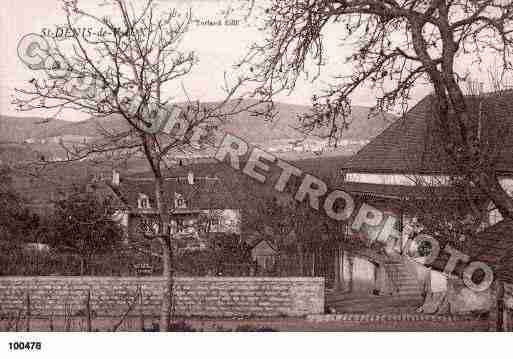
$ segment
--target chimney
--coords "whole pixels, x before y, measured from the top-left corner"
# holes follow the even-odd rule
[[[112,175],[112,182],[113,186],[119,186],[120,182],[120,176],[119,172],[118,172],[114,169],[113,168]]]
[[[194,173],[191,171],[189,171],[187,176],[188,184],[190,185],[194,185]]]

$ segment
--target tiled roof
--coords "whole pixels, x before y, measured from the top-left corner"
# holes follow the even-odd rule
[[[353,156],[345,168],[346,170],[373,173],[445,173],[447,168],[447,158],[439,141],[439,136],[435,135],[432,124],[432,118],[434,95],[428,95],[418,103],[402,118],[396,121]],[[493,114],[501,131],[504,136],[500,140],[504,142],[501,144],[502,150],[496,163],[496,169],[501,172],[513,172],[513,132],[511,128],[513,124],[513,92],[509,91],[501,94],[486,95],[479,97],[467,97],[467,105],[477,121],[480,104],[486,113]]]
[[[190,184],[182,179],[172,178],[166,179],[164,189],[164,198],[170,208],[174,208],[174,193],[180,193],[186,201],[188,210],[217,209],[235,209],[239,208],[237,201],[226,186],[217,178],[204,177],[202,178],[195,178],[194,184]],[[140,178],[126,178],[121,181],[120,190],[131,206],[137,206],[139,194],[144,194],[148,196],[150,201],[151,207],[155,208],[155,203],[154,184],[152,179]]]
[[[225,164],[213,160],[208,162],[177,166],[165,173],[166,179],[165,195],[169,205],[173,204],[173,197],[175,192],[182,194],[190,203],[190,209],[205,209],[209,208],[228,209],[241,209],[243,200],[247,202],[257,198],[271,198],[275,195],[272,185],[279,175],[278,166],[271,166],[268,183],[262,184],[257,182],[241,172],[237,171]],[[149,196],[152,207],[154,208],[154,191],[152,173],[145,172],[127,176],[122,176],[120,190],[121,194],[126,197],[131,206],[136,206],[139,193]],[[297,166],[304,171],[323,178],[329,178],[340,173],[340,168],[347,164],[347,157],[341,156],[334,156],[329,158],[319,157],[292,161],[288,162]],[[187,177],[190,172],[194,173],[194,185],[188,184]]]

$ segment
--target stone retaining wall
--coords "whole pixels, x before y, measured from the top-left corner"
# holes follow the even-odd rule
[[[159,315],[163,280],[159,277],[124,278],[118,277],[0,277],[0,315],[14,315],[26,312],[27,292],[30,299],[30,308],[32,316],[66,315],[80,315],[85,312],[87,295],[90,291],[91,310],[95,316],[120,316],[127,312],[132,303],[137,302],[133,307],[133,315],[137,315],[141,312],[149,317]],[[179,316],[234,317],[301,316],[311,314],[319,314],[324,312],[324,278],[269,278],[247,277],[177,277],[175,283],[174,299],[175,303],[175,314]],[[138,294],[138,287],[142,292],[142,301]]]

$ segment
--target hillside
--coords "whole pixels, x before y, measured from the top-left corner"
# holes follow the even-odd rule
[[[44,121],[39,118],[21,118],[0,116],[0,142],[21,142],[31,139],[43,140],[58,137],[99,137],[102,128],[117,131],[128,129],[127,125],[122,118],[115,116],[98,119],[93,118],[78,122],[59,120]],[[264,143],[277,140],[292,140],[302,138],[301,133],[295,129],[299,125],[297,116],[308,111],[309,107],[282,103],[276,103],[278,116],[272,123],[243,112],[235,116],[222,126],[222,130],[233,133],[253,143]],[[344,139],[357,140],[368,140],[376,136],[396,118],[392,115],[379,116],[374,118],[368,118],[369,108],[354,105],[353,109],[351,125],[343,136]]]
[[[39,136],[43,136],[47,137],[48,134],[53,133],[62,127],[68,125],[71,121],[55,120],[46,121],[42,118],[32,117],[16,117],[0,115],[0,142],[4,143],[11,142],[20,143],[29,138]]]

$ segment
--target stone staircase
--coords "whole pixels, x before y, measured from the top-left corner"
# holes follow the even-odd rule
[[[413,313],[423,304],[423,296],[422,289],[414,274],[410,272],[407,264],[402,261],[392,261],[383,264],[391,283],[392,294],[384,295],[375,295],[368,293],[347,293],[335,292],[327,293],[326,299],[326,303],[330,310],[334,310],[338,313]]]
[[[385,270],[392,284],[393,295],[398,296],[414,296],[422,297],[422,289],[417,279],[414,275],[408,268],[407,264],[405,264],[403,260],[398,262],[392,262],[384,264]]]

